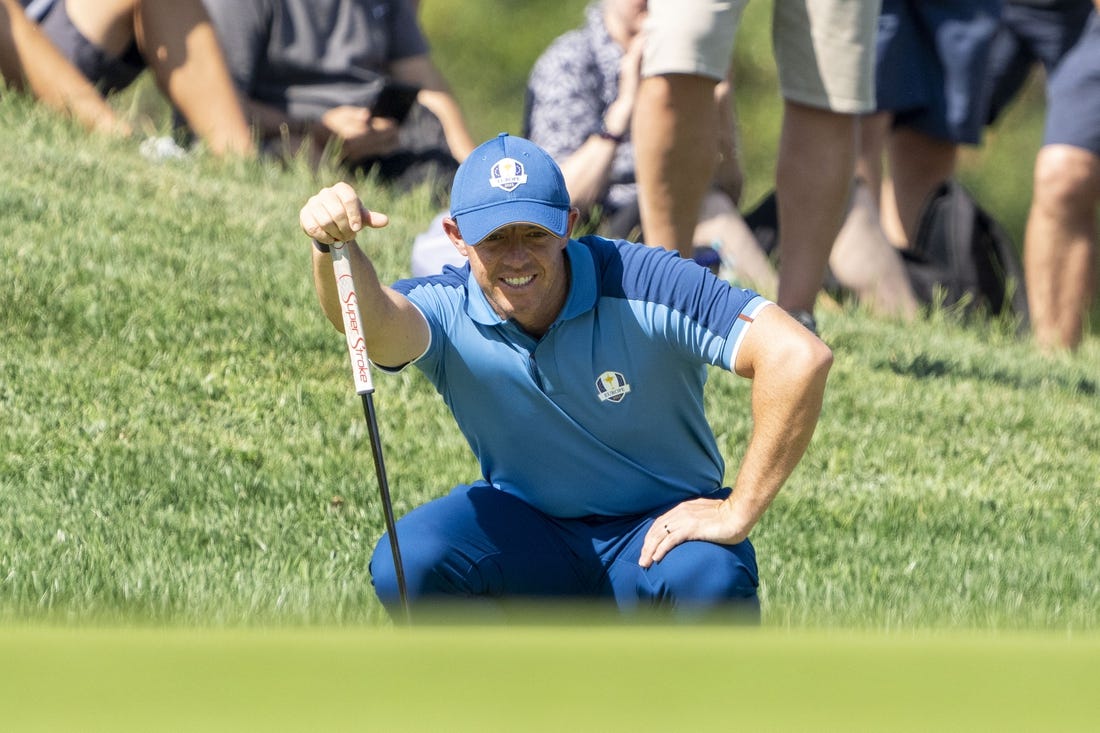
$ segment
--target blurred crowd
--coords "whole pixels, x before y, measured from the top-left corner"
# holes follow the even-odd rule
[[[595,0],[571,28],[553,41],[530,70],[521,134],[549,152],[562,168],[574,204],[590,231],[672,249],[740,286],[755,288],[816,332],[819,310],[848,297],[886,318],[918,318],[929,297],[914,280],[912,263],[930,255],[935,216],[942,216],[945,184],[955,181],[959,151],[980,142],[1038,66],[1046,83],[1046,120],[1041,147],[1034,161],[1020,282],[1007,284],[1027,292],[1020,318],[1042,350],[1073,350],[1081,343],[1096,290],[1097,217],[1100,210],[1100,0],[774,0],[772,26],[783,111],[774,193],[766,208],[744,212],[739,148],[753,141],[740,139],[733,100],[737,82],[733,46],[747,0]],[[0,0],[0,71],[7,89],[21,90],[97,132],[134,136],[133,125],[112,107],[110,97],[148,71],[173,111],[180,146],[199,145],[218,156],[334,158],[350,172],[371,172],[381,183],[406,189],[429,184],[442,210],[457,167],[475,146],[466,117],[432,56],[412,0]],[[410,270],[422,275],[463,261],[444,236],[437,216],[417,239]]]

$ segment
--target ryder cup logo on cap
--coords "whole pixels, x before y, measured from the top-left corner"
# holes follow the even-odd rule
[[[478,146],[459,167],[452,186],[450,213],[466,243],[476,245],[497,229],[514,224],[534,224],[560,237],[566,236],[571,203],[561,170],[547,152],[528,140],[501,132],[499,136]]]
[[[491,168],[489,181],[491,186],[509,192],[514,191],[517,187],[526,183],[527,179],[522,163],[510,158],[504,158],[499,161]]]

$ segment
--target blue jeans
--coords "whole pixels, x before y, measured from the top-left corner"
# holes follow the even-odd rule
[[[414,621],[416,608],[451,599],[479,599],[477,606],[492,613],[503,600],[534,602],[604,599],[622,612],[661,611],[685,621],[700,618],[759,621],[758,576],[754,550],[749,540],[730,546],[695,540],[678,546],[647,570],[637,565],[645,535],[655,518],[671,507],[663,507],[641,516],[559,519],[545,515],[518,498],[484,484],[456,487],[450,494],[420,506],[398,521],[397,530]],[[388,536],[383,536],[376,546],[370,567],[376,593],[390,614],[398,618],[400,602]],[[711,497],[723,498],[730,492],[726,488]]]

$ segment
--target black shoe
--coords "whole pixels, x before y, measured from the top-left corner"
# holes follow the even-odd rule
[[[818,335],[817,324],[815,319],[811,312],[803,310],[789,311],[789,314],[802,325],[815,335]]]

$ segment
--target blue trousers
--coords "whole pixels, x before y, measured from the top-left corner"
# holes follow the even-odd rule
[[[748,540],[729,546],[694,540],[675,547],[661,561],[646,569],[637,565],[645,535],[654,520],[670,506],[637,516],[560,519],[547,516],[518,498],[484,484],[459,486],[449,494],[417,508],[396,522],[411,609],[447,600],[478,599],[478,608],[489,609],[504,601],[609,600],[622,612],[658,610],[685,621],[700,618],[754,623],[759,621],[758,574],[754,548]],[[384,535],[377,544],[369,567],[377,595],[389,613],[397,619],[400,603],[389,538]],[[727,497],[730,489],[724,489],[713,498]]]

